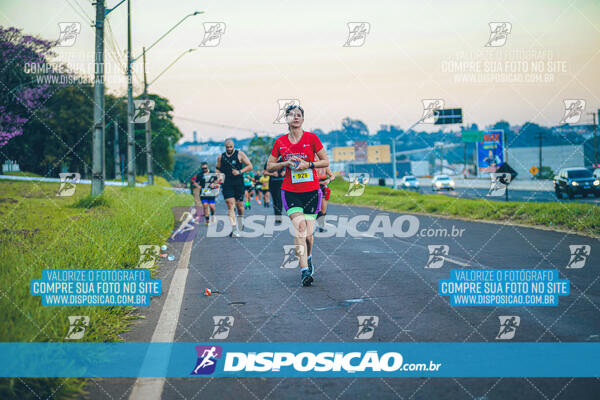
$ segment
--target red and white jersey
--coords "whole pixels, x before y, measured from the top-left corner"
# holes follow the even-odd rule
[[[298,143],[292,144],[289,139],[288,134],[279,137],[276,141],[270,154],[276,158],[282,157],[286,161],[293,157],[297,157],[307,162],[314,162],[316,153],[324,147],[317,135],[311,132],[303,131],[303,134]],[[281,189],[292,192],[307,192],[319,189],[319,181],[314,169],[308,169],[301,171],[292,170],[286,167],[286,172]]]

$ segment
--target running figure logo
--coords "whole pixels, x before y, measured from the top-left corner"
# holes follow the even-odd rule
[[[358,322],[358,329],[354,339],[361,339],[359,340],[371,339],[373,336],[375,328],[378,326],[378,320],[379,322],[378,316],[357,316]]]
[[[586,262],[587,258],[590,254],[591,250],[591,245],[569,245],[570,253],[570,259],[566,267],[568,269],[578,269],[583,268]]]
[[[86,328],[89,327],[89,323],[90,319],[89,316],[68,316],[69,322],[69,329],[65,338],[67,340],[78,340],[83,338]]]
[[[509,340],[514,338],[516,330],[516,328],[520,326],[520,316],[499,316],[500,324],[499,332],[496,338],[498,340]]]
[[[215,371],[217,364],[217,359],[220,359],[222,356],[222,347],[217,345],[213,346],[205,346],[196,346],[197,357],[198,355],[196,366],[190,375],[207,375],[211,374]]]
[[[135,109],[133,119],[133,123],[145,123],[149,120],[150,116],[150,112],[154,109],[155,105],[154,100],[134,100],[134,107]]]
[[[210,339],[215,339],[220,340],[225,339],[228,337],[230,330],[233,326],[234,322],[234,316],[213,316],[214,325],[214,329]]]
[[[511,180],[512,175],[507,173],[490,173],[491,181],[491,186],[486,196],[492,197],[496,197],[505,195],[506,190]]]
[[[488,41],[484,47],[499,47],[504,46],[507,40],[508,36],[511,32],[512,28],[512,24],[509,22],[489,22],[490,32],[490,36]]]
[[[177,229],[173,231],[172,235],[169,237],[169,241],[174,242],[184,242],[193,240],[198,230],[197,218],[201,217],[201,215],[196,215],[196,211],[195,207],[173,207],[172,209],[175,221],[180,221],[181,223]]]
[[[60,32],[56,47],[69,47],[74,45],[76,41],[77,37],[81,32],[81,24],[78,22],[68,22],[64,23],[58,23]]]
[[[300,100],[296,99],[278,99],[278,108],[279,106],[278,114],[273,124],[287,124],[285,112],[288,107],[293,105],[296,106],[300,106]]]
[[[282,269],[294,269],[299,267],[299,257],[304,253],[304,247],[300,245],[283,245],[284,258],[280,267]]]
[[[365,173],[350,173],[349,178],[350,184],[347,192],[344,196],[361,196],[364,192],[365,188],[369,181],[369,174]]]
[[[429,257],[425,267],[427,269],[438,269],[442,267],[445,260],[445,256],[447,256],[449,252],[449,245],[428,245]]]
[[[443,99],[422,99],[423,109],[423,114],[421,118],[421,123],[434,124],[435,122],[435,115],[434,111],[444,108],[445,103]]]
[[[226,24],[223,22],[206,22],[203,24],[204,30],[204,36],[202,42],[198,45],[201,47],[215,47],[219,45],[221,38],[224,34],[226,29]]]
[[[66,172],[68,173],[59,173],[60,181],[61,179],[61,184],[57,193],[57,196],[66,197],[72,196],[75,193],[76,187],[80,180],[80,173],[72,173]]]
[[[573,124],[579,122],[585,110],[586,105],[586,101],[583,99],[565,99],[564,102],[565,108],[565,112],[563,117],[560,122],[562,124]]]
[[[370,23],[366,22],[349,22],[347,24],[349,32],[348,37],[343,47],[359,47],[364,45],[367,36],[370,32]]]
[[[159,255],[159,251],[160,247],[157,245],[139,245],[140,257],[137,268],[144,268],[148,269],[154,267],[156,260]]]

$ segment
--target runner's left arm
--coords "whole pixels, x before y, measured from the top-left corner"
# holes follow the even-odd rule
[[[319,158],[318,161],[313,162],[312,168],[324,168],[329,166],[329,162],[327,154],[325,148],[321,147],[322,148],[318,151],[316,153]],[[298,160],[300,163],[296,169],[299,170],[304,170],[310,168],[310,163],[304,160],[294,156],[294,159]]]
[[[331,183],[335,178],[335,176],[329,167],[326,167],[326,174],[328,177],[327,181],[327,185]]]
[[[244,152],[240,151],[239,154],[240,161],[245,165],[240,171],[240,173],[244,173],[252,170],[253,168],[252,164],[250,160]]]

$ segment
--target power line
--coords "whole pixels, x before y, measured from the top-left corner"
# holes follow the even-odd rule
[[[192,118],[176,115],[172,115],[176,118],[187,121],[194,122],[199,124],[213,126],[223,128],[239,130],[243,131],[261,133],[265,133],[269,135],[276,135],[281,134],[276,132],[272,132],[256,129],[246,128],[223,124],[207,121],[200,120]]]
[[[82,12],[85,16],[86,15],[89,20],[94,20],[88,14],[81,6],[78,1],[79,0],[73,0],[74,2],[77,6]]]
[[[115,37],[110,23],[110,19],[106,19],[107,24],[108,38],[109,39],[108,43],[110,48],[111,48],[115,55],[117,59],[118,64],[122,67],[124,72],[125,72],[125,65],[121,57],[122,53],[117,41]]]
[[[82,20],[86,20],[86,18],[88,22],[91,27],[93,24],[93,19],[88,16],[83,14],[68,1],[70,0],[65,0],[65,1],[75,12]]]

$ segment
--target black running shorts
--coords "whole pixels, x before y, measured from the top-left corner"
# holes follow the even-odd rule
[[[307,219],[316,218],[316,215],[320,209],[321,205],[322,195],[321,189],[307,192],[293,192],[281,190],[281,192],[283,207],[287,214],[290,215],[296,212],[302,212]]]
[[[231,198],[235,198],[236,201],[243,201],[245,191],[244,188],[243,182],[240,182],[240,184],[229,184],[225,183],[222,187],[222,192],[225,199]]]

